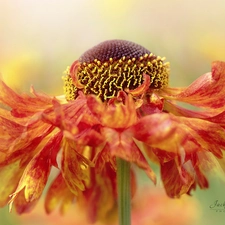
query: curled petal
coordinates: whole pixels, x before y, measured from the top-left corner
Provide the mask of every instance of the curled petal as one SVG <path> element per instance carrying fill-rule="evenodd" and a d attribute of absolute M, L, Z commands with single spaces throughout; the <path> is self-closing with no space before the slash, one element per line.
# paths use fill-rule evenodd
<path fill-rule="evenodd" d="M 77 76 L 78 69 L 80 65 L 79 61 L 77 59 L 72 65 L 70 68 L 70 74 L 72 79 L 75 86 L 76 87 L 80 89 L 84 88 L 84 85 L 81 84 Z"/>
<path fill-rule="evenodd" d="M 143 75 L 143 80 L 144 80 L 142 84 L 136 88 L 132 90 L 126 89 L 125 91 L 128 93 L 132 94 L 134 96 L 141 96 L 143 94 L 149 89 L 150 85 L 150 76 L 146 74 Z"/>
<path fill-rule="evenodd" d="M 15 92 L 10 88 L 1 80 L 0 81 L 0 102 L 7 106 L 11 108 L 11 113 L 16 117 L 23 117 L 32 116 L 35 112 L 39 112 L 40 108 L 45 108 L 50 105 L 51 105 L 52 98 L 46 95 L 42 94 L 38 94 L 34 91 L 33 87 L 30 92 L 36 96 L 32 97 L 26 94 L 22 94 L 20 95 Z"/>
<path fill-rule="evenodd" d="M 171 114 L 166 114 L 163 113 L 159 114 L 155 114 L 141 118 L 131 129 L 133 133 L 135 138 L 149 145 L 154 148 L 158 148 L 165 151 L 180 154 L 182 148 L 186 154 L 193 152 L 205 150 L 211 152 L 220 159 L 223 155 L 221 149 L 221 148 L 225 148 L 225 138 L 224 134 L 225 130 L 219 125 L 202 119 L 195 118 L 177 117 Z"/>
<path fill-rule="evenodd" d="M 134 123 L 136 122 L 137 118 L 135 106 L 135 104 L 131 95 L 127 95 L 123 92 L 119 92 L 118 97 L 119 98 L 112 99 L 111 103 L 107 105 L 100 100 L 94 96 L 89 96 L 87 99 L 87 103 L 90 110 L 93 115 L 97 118 L 100 123 L 104 126 L 115 128 L 124 128 L 128 127 Z"/>
<path fill-rule="evenodd" d="M 12 204 L 17 197 L 18 194 L 24 190 L 24 198 L 28 203 L 36 200 L 40 197 L 45 186 L 47 182 L 48 176 L 50 172 L 50 162 L 49 153 L 45 151 L 42 151 L 34 157 L 27 166 L 23 173 L 18 186 L 16 190 L 12 195 L 12 199 L 10 201 L 11 204 L 10 209 L 12 206 Z"/>
<path fill-rule="evenodd" d="M 202 150 L 208 151 L 213 153 L 213 154 L 219 158 L 223 158 L 223 154 L 221 150 L 225 148 L 225 137 L 224 135 L 225 131 L 222 127 L 215 123 L 211 123 L 211 122 L 195 118 L 176 117 L 178 124 L 182 124 L 179 129 L 180 129 L 179 134 L 184 137 L 183 138 L 184 142 L 182 144 L 184 145 L 182 145 L 186 152 L 194 152 L 193 150 L 195 149 L 193 145 L 197 146 L 196 147 L 196 152 L 200 152 Z M 189 144 L 192 143 L 191 145 Z"/>
<path fill-rule="evenodd" d="M 116 204 L 116 189 L 115 182 L 116 178 L 115 174 L 117 174 L 111 168 L 106 166 L 104 169 L 101 174 L 93 174 L 91 185 L 91 187 L 90 187 L 83 192 L 84 199 L 80 203 L 82 208 L 85 208 L 88 215 L 89 220 L 93 223 L 97 221 L 107 219 L 114 209 Z"/>
<path fill-rule="evenodd" d="M 161 113 L 163 109 L 164 103 L 164 99 L 160 98 L 157 94 L 153 93 L 150 93 L 152 94 L 146 96 L 141 106 L 138 110 L 139 114 L 141 114 L 141 116 L 149 115 L 155 113 Z"/>
<path fill-rule="evenodd" d="M 134 138 L 151 146 L 155 148 L 159 148 L 170 152 L 176 152 L 177 150 L 177 145 L 180 141 L 176 131 L 177 131 L 177 125 L 174 121 L 171 115 L 166 113 L 159 113 L 161 114 L 156 113 L 142 118 L 134 125 L 130 128 L 129 129 L 133 134 Z"/>
<path fill-rule="evenodd" d="M 197 184 L 202 189 L 206 189 L 209 187 L 209 183 L 206 174 L 212 173 L 220 176 L 223 180 L 225 180 L 224 176 L 224 172 L 219 160 L 210 152 L 202 151 L 196 151 L 186 156 L 185 159 L 181 157 L 175 157 L 171 160 L 167 162 L 161 163 L 161 174 L 162 178 L 167 194 L 171 197 L 178 197 L 185 193 L 190 194 L 191 190 L 196 188 Z"/>
<path fill-rule="evenodd" d="M 171 161 L 163 163 L 161 166 L 161 175 L 162 179 L 167 195 L 171 197 L 179 197 L 183 194 L 188 193 L 189 190 L 194 182 L 194 178 L 182 167 L 178 166 L 176 162 L 173 160 L 171 160 Z"/>
<path fill-rule="evenodd" d="M 109 128 L 105 128 L 104 130 L 105 136 L 106 134 L 106 139 L 109 145 L 111 155 L 119 157 L 125 160 L 130 162 L 135 163 L 142 169 L 144 170 L 151 180 L 155 183 L 156 183 L 156 178 L 155 174 L 151 168 L 150 167 L 144 156 L 132 138 L 132 134 L 128 131 L 122 132 L 121 133 Z"/>
<path fill-rule="evenodd" d="M 166 88 L 161 91 L 161 95 L 167 99 L 170 99 L 188 103 L 196 106 L 214 109 L 214 110 L 224 108 L 225 102 L 225 88 L 224 90 L 225 82 L 225 62 L 216 61 L 212 63 L 212 72 L 204 74 L 195 81 L 187 88 Z"/>

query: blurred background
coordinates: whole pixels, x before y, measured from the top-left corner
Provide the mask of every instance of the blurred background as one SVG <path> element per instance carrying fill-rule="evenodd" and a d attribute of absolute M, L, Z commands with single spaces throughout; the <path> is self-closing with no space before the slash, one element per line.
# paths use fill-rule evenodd
<path fill-rule="evenodd" d="M 170 82 L 171 86 L 185 86 L 206 72 L 210 71 L 212 60 L 225 60 L 225 0 L 190 0 L 186 1 L 176 0 L 163 0 L 159 1 L 147 0 L 68 0 L 41 0 L 37 1 L 25 0 L 9 0 L 0 2 L 0 77 L 10 86 L 19 91 L 28 91 L 32 83 L 36 90 L 45 92 L 52 95 L 61 95 L 63 83 L 61 78 L 64 70 L 86 50 L 102 41 L 109 39 L 125 39 L 141 44 L 157 55 L 165 56 L 171 64 L 171 75 Z M 211 179 L 210 189 L 206 191 L 196 191 L 188 204 L 193 204 L 194 210 L 190 211 L 190 216 L 193 220 L 186 219 L 186 223 L 174 224 L 199 225 L 224 224 L 225 218 L 225 212 L 217 212 L 209 209 L 210 205 L 217 200 L 223 203 L 225 202 L 225 185 L 216 177 Z M 25 216 L 19 217 L 13 213 L 9 214 L 7 206 L 0 210 L 0 225 L 17 225 L 35 224 Z M 34 211 L 34 218 L 44 218 L 44 212 L 37 207 Z M 60 224 L 64 222 L 53 215 L 54 224 Z M 174 209 L 175 216 L 180 217 L 180 213 Z M 186 212 L 187 208 L 184 203 L 182 210 Z M 46 224 L 41 219 L 39 224 Z"/>

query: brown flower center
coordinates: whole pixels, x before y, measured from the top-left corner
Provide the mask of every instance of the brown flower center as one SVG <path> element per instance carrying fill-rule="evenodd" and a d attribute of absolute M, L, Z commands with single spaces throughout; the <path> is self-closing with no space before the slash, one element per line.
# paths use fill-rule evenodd
<path fill-rule="evenodd" d="M 159 89 L 168 85 L 169 69 L 169 63 L 163 63 L 164 58 L 154 55 L 149 51 L 143 47 L 132 42 L 121 40 L 111 40 L 103 42 L 87 51 L 72 66 L 66 77 L 64 77 L 65 83 L 64 87 L 67 100 L 72 100 L 76 98 L 78 94 L 78 90 L 82 90 L 85 95 L 93 94 L 98 96 L 101 100 L 106 101 L 113 97 L 115 97 L 120 90 L 133 90 L 139 87 L 144 82 L 143 75 L 145 74 L 150 76 L 150 84 L 149 88 L 154 89 Z"/>

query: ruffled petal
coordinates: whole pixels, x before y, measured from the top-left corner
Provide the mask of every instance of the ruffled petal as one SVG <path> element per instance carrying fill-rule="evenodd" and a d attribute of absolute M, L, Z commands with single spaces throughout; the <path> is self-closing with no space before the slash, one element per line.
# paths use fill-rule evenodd
<path fill-rule="evenodd" d="M 131 95 L 128 95 L 121 91 L 121 92 L 118 93 L 118 97 L 110 100 L 109 104 L 104 103 L 96 97 L 94 96 L 88 96 L 87 100 L 87 104 L 93 116 L 95 116 L 102 125 L 107 127 L 118 128 L 126 128 L 130 126 L 134 123 L 135 123 L 137 119 L 135 103 L 134 102 Z"/>
<path fill-rule="evenodd" d="M 33 116 L 34 113 L 40 111 L 40 109 L 44 108 L 44 109 L 51 105 L 52 99 L 52 98 L 44 94 L 36 93 L 34 89 L 32 88 L 31 87 L 31 92 L 34 96 L 33 97 L 26 94 L 18 94 L 15 92 L 10 88 L 1 80 L 0 81 L 0 102 L 7 106 L 11 108 L 11 113 L 16 117 L 24 117 Z"/>
<path fill-rule="evenodd" d="M 1 195 L 0 202 L 0 207 L 2 207 L 6 205 L 10 199 L 10 197 L 9 197 L 11 193 L 15 192 L 17 185 L 23 173 L 24 167 L 22 168 L 19 163 L 20 162 L 17 162 L 12 164 L 2 167 L 4 168 L 0 168 L 0 174 L 2 185 L 0 185 L 0 197 Z"/>
<path fill-rule="evenodd" d="M 103 220 L 107 218 L 111 213 L 114 209 L 116 205 L 117 196 L 116 189 L 116 175 L 115 171 L 112 170 L 109 165 L 106 165 L 104 169 L 101 174 L 92 173 L 91 179 L 92 181 L 89 187 L 87 187 L 85 191 L 83 193 L 83 200 L 82 202 L 82 198 L 79 203 L 81 207 L 86 209 L 87 215 L 91 223 L 93 223 L 97 221 L 98 220 Z"/>
<path fill-rule="evenodd" d="M 140 168 L 144 170 L 151 180 L 155 183 L 156 183 L 156 177 L 154 172 L 153 172 L 144 156 L 140 150 L 137 146 L 132 137 L 132 133 L 128 131 L 121 132 L 117 132 L 116 130 L 108 128 L 104 128 L 104 133 L 107 141 L 109 145 L 111 155 L 114 156 L 118 157 L 130 162 L 137 164 Z"/>
<path fill-rule="evenodd" d="M 27 202 L 27 200 L 25 198 L 24 194 L 24 190 L 21 190 L 17 195 L 15 199 L 14 200 L 14 206 L 16 210 L 16 211 L 18 214 L 27 213 L 31 212 L 37 203 L 37 200 L 31 201 L 33 202 Z M 11 203 L 10 205 L 10 211 L 11 209 Z"/>
<path fill-rule="evenodd" d="M 70 190 L 74 195 L 78 195 L 78 190 L 82 190 L 82 192 L 85 188 L 84 182 L 89 180 L 88 179 L 88 172 L 87 167 L 91 164 L 88 159 L 87 159 L 76 151 L 76 146 L 74 142 L 70 141 L 71 140 L 64 139 L 63 145 L 62 162 L 62 167 L 61 169 L 63 177 Z"/>
<path fill-rule="evenodd" d="M 164 99 L 163 99 L 156 94 L 154 93 L 149 93 L 143 100 L 142 104 L 141 105 L 137 110 L 140 115 L 140 117 L 148 115 L 155 113 L 161 113 L 163 110 L 164 103 Z"/>
<path fill-rule="evenodd" d="M 222 149 L 224 149 L 225 147 L 225 135 L 224 137 L 225 130 L 219 125 L 218 124 L 203 120 L 194 118 L 177 117 L 176 119 L 179 127 L 179 123 L 180 125 L 181 123 L 179 132 L 181 136 L 183 133 L 183 141 L 181 144 L 183 147 L 186 153 L 194 152 L 207 151 L 212 152 L 216 157 L 221 158 L 223 157 Z"/>
<path fill-rule="evenodd" d="M 19 184 L 16 190 L 12 195 L 12 197 L 10 201 L 11 204 L 10 209 L 12 206 L 12 204 L 17 197 L 19 193 L 24 191 L 24 199 L 25 199 L 27 203 L 35 201 L 40 198 L 40 197 L 47 182 L 48 177 L 50 172 L 51 164 L 50 158 L 49 156 L 50 152 L 44 151 L 42 151 L 34 157 L 29 163 L 24 171 L 19 183 Z"/>
<path fill-rule="evenodd" d="M 45 142 L 49 139 L 47 138 L 46 140 L 46 137 L 55 129 L 52 127 L 46 126 L 40 123 L 40 121 L 37 123 L 41 126 L 37 127 L 35 126 L 38 124 L 34 124 L 35 128 L 33 126 L 27 127 L 24 130 L 16 139 L 8 143 L 9 148 L 4 151 L 3 157 L 0 158 L 0 166 L 3 165 L 9 164 L 21 159 L 21 160 L 25 161 L 27 159 L 31 158 L 37 153 L 39 148 L 41 148 L 41 147 L 40 143 Z"/>
<path fill-rule="evenodd" d="M 218 114 L 218 112 L 209 112 L 208 110 L 204 111 L 199 111 L 187 109 L 178 105 L 173 102 L 167 100 L 165 101 L 164 102 L 164 106 L 163 111 L 166 112 L 172 113 L 173 115 L 186 117 L 195 118 L 204 119 L 208 120 L 209 117 L 215 115 L 213 114 Z"/>
<path fill-rule="evenodd" d="M 158 148 L 164 151 L 173 152 L 179 155 L 183 148 L 186 155 L 192 152 L 196 152 L 205 150 L 211 152 L 220 159 L 223 156 L 222 151 L 225 147 L 225 137 L 224 135 L 225 131 L 220 125 L 201 119 L 195 118 L 177 117 L 171 114 L 166 114 L 163 113 L 159 114 L 155 114 L 141 118 L 131 129 L 133 133 L 135 138 L 144 143 L 154 148 Z"/>
<path fill-rule="evenodd" d="M 209 187 L 209 183 L 207 175 L 212 174 L 217 175 L 223 179 L 224 182 L 225 178 L 225 174 L 218 160 L 211 152 L 201 151 L 196 151 L 184 157 L 179 156 L 167 162 L 161 163 L 161 174 L 162 178 L 167 194 L 171 197 L 178 197 L 183 194 L 187 193 L 188 195 L 193 190 L 195 190 L 197 185 L 202 189 L 206 189 Z M 169 170 L 169 175 L 168 173 Z"/>
<path fill-rule="evenodd" d="M 175 100 L 188 103 L 196 106 L 210 109 L 214 110 L 218 110 L 224 108 L 225 102 L 225 88 L 224 90 L 225 82 L 225 62 L 216 61 L 212 63 L 212 72 L 204 74 L 195 81 L 187 88 L 165 88 L 160 91 L 160 95 L 167 99 Z"/>
<path fill-rule="evenodd" d="M 146 144 L 151 146 L 151 147 L 163 149 L 163 150 L 171 152 L 177 152 L 177 144 L 178 144 L 180 140 L 178 139 L 180 138 L 177 133 L 177 123 L 176 123 L 171 115 L 166 113 L 157 113 L 141 118 L 136 124 L 129 128 L 129 130 L 133 133 L 133 137 L 138 140 L 145 143 Z"/>
<path fill-rule="evenodd" d="M 176 160 L 171 160 L 171 161 L 161 164 L 161 176 L 167 195 L 171 197 L 179 197 L 183 194 L 188 193 L 189 190 L 194 182 L 194 178 L 183 168 L 185 167 L 181 167 L 174 161 Z"/>
<path fill-rule="evenodd" d="M 47 193 L 45 200 L 45 209 L 47 213 L 51 213 L 59 204 L 60 206 L 60 211 L 61 213 L 65 213 L 69 207 L 73 202 L 75 197 L 73 193 L 70 191 L 65 182 L 61 173 L 59 173 L 59 174 L 52 183 Z"/>

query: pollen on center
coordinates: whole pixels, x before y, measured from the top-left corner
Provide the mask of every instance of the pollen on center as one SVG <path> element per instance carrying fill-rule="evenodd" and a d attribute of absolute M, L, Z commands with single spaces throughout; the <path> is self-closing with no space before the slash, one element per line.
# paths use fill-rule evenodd
<path fill-rule="evenodd" d="M 106 101 L 116 96 L 119 91 L 128 89 L 133 90 L 140 86 L 143 82 L 143 74 L 150 76 L 150 89 L 159 89 L 168 85 L 169 69 L 169 63 L 163 63 L 165 59 L 155 55 L 143 47 L 132 42 L 121 40 L 109 40 L 111 41 L 106 41 L 86 51 L 75 64 L 72 65 L 70 71 L 64 79 L 65 83 L 64 88 L 67 100 L 71 100 L 76 98 L 78 90 L 82 90 L 85 95 L 93 94 L 99 97 L 102 101 Z"/>

